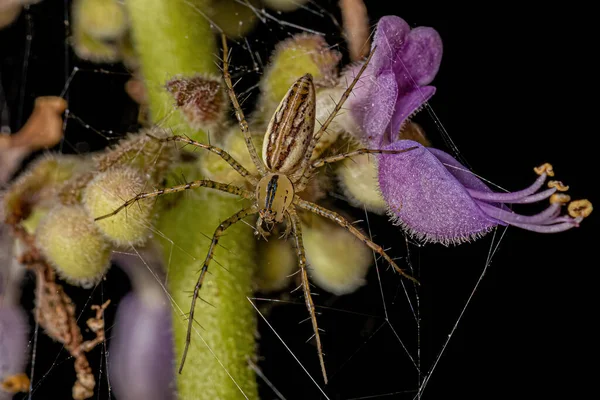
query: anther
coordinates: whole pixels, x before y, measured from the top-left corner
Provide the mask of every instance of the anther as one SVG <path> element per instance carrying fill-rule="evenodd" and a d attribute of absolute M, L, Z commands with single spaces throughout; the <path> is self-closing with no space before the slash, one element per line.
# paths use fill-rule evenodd
<path fill-rule="evenodd" d="M 553 204 L 564 204 L 568 203 L 571 199 L 569 195 L 557 193 L 556 193 L 551 196 L 550 197 L 550 203 Z"/>
<path fill-rule="evenodd" d="M 592 204 L 589 200 L 585 199 L 576 200 L 569 203 L 568 208 L 568 212 L 570 216 L 575 218 L 578 217 L 582 217 L 584 218 L 589 216 L 593 210 Z"/>
<path fill-rule="evenodd" d="M 535 174 L 541 175 L 545 172 L 549 177 L 553 177 L 554 173 L 552 165 L 549 163 L 545 163 L 540 166 L 533 169 L 537 173 Z"/>
<path fill-rule="evenodd" d="M 563 184 L 561 181 L 552 180 L 547 183 L 549 188 L 554 188 L 558 191 L 560 192 L 564 192 L 569 190 L 569 186 Z"/>

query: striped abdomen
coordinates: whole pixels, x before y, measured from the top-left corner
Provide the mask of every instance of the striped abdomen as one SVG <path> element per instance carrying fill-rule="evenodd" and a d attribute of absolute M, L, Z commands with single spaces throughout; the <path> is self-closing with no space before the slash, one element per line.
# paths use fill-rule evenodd
<path fill-rule="evenodd" d="M 269 170 L 276 172 L 290 173 L 295 171 L 300 165 L 313 135 L 315 119 L 315 90 L 311 74 L 306 74 L 295 82 L 290 88 L 278 106 L 268 126 L 263 143 L 263 158 Z"/>

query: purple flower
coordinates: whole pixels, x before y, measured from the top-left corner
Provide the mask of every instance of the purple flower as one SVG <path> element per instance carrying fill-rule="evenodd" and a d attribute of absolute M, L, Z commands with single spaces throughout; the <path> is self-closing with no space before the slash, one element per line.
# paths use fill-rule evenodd
<path fill-rule="evenodd" d="M 0 399 L 7 399 L 13 396 L 8 393 L 14 393 L 21 390 L 16 382 L 24 380 L 16 378 L 25 377 L 23 372 L 27 363 L 28 355 L 27 348 L 29 327 L 27 317 L 24 311 L 17 307 L 4 304 L 2 304 L 3 300 L 0 295 Z M 28 383 L 26 377 L 24 383 Z"/>
<path fill-rule="evenodd" d="M 174 348 L 172 326 L 172 316 L 169 301 L 156 277 L 162 274 L 162 265 L 158 256 L 151 249 L 143 249 L 136 256 L 115 252 L 112 259 L 128 274 L 134 290 L 120 302 L 115 321 L 113 337 L 110 343 L 109 371 L 111 383 L 118 398 L 137 400 L 171 400 L 176 398 L 175 379 Z"/>
<path fill-rule="evenodd" d="M 570 201 L 569 196 L 555 192 L 569 189 L 559 182 L 551 181 L 548 189 L 540 191 L 548 176 L 554 176 L 550 164 L 535 169 L 539 176 L 529 188 L 511 193 L 496 193 L 448 154 L 442 151 L 425 147 L 411 140 L 398 140 L 403 125 L 435 93 L 435 87 L 429 86 L 438 71 L 442 54 L 442 42 L 436 31 L 431 28 L 419 27 L 411 30 L 404 20 L 389 16 L 379 20 L 374 40 L 375 52 L 349 103 L 351 121 L 357 125 L 345 127 L 370 148 L 390 150 L 410 150 L 403 153 L 380 155 L 378 179 L 381 192 L 389 208 L 389 214 L 412 235 L 422 240 L 447 244 L 463 242 L 479 237 L 498 225 L 511 225 L 537 232 L 560 232 L 577 226 L 592 210 L 591 202 L 584 200 L 571 202 L 568 207 L 570 216 L 561 216 L 561 207 Z M 550 204 L 547 209 L 533 216 L 520 215 L 510 211 L 509 204 L 538 202 L 550 198 Z"/>
<path fill-rule="evenodd" d="M 539 176 L 530 187 L 516 192 L 495 193 L 460 163 L 443 151 L 424 147 L 415 141 L 401 140 L 383 147 L 387 150 L 403 150 L 413 147 L 417 148 L 400 154 L 382 154 L 379 163 L 379 182 L 382 194 L 389 206 L 389 214 L 412 235 L 422 240 L 447 244 L 458 243 L 479 237 L 497 225 L 510 225 L 537 232 L 548 233 L 560 232 L 578 226 L 582 219 L 591 213 L 592 207 L 588 200 L 571 201 L 568 208 L 570 216 L 561 215 L 561 206 L 570 201 L 569 196 L 557 192 L 569 189 L 559 182 L 550 180 L 547 189 L 540 191 L 547 178 L 554 175 L 551 164 L 546 164 L 534 170 Z M 550 198 L 550 206 L 536 215 L 526 216 L 512 212 L 506 205 L 534 203 Z"/>
<path fill-rule="evenodd" d="M 374 38 L 376 49 L 370 62 L 348 101 L 348 105 L 354 123 L 359 127 L 358 131 L 351 129 L 361 141 L 373 148 L 377 148 L 384 144 L 394 141 L 404 122 L 414 115 L 435 92 L 435 88 L 428 85 L 436 75 L 440 65 L 442 54 L 442 42 L 440 36 L 434 29 L 427 27 L 418 27 L 412 30 L 404 20 L 395 16 L 387 16 L 380 19 Z M 348 81 L 356 74 L 357 68 L 351 68 L 348 73 Z"/>

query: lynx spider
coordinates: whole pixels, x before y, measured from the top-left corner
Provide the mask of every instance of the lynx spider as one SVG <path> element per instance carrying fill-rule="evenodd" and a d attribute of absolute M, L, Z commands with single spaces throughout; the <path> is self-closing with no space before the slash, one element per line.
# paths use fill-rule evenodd
<path fill-rule="evenodd" d="M 180 142 L 207 150 L 218 155 L 229 164 L 255 188 L 254 192 L 233 185 L 207 180 L 199 180 L 151 192 L 141 193 L 127 201 L 115 211 L 94 219 L 98 220 L 110 217 L 139 200 L 200 187 L 206 187 L 237 195 L 252 201 L 252 205 L 241 210 L 222 222 L 216 229 L 193 293 L 185 345 L 179 369 L 181 374 L 191 340 L 195 304 L 219 239 L 228 227 L 248 216 L 258 214 L 256 234 L 266 235 L 263 225 L 270 231 L 274 224 L 286 222 L 286 231 L 294 237 L 306 307 L 309 312 L 317 347 L 319 360 L 324 380 L 327 384 L 327 377 L 315 309 L 310 290 L 306 258 L 297 208 L 317 214 L 333 221 L 350 232 L 383 258 L 402 276 L 416 282 L 414 278 L 404 272 L 386 252 L 340 215 L 316 204 L 302 199 L 297 194 L 305 189 L 315 170 L 319 167 L 361 154 L 390 153 L 399 153 L 411 150 L 395 151 L 360 149 L 311 161 L 313 151 L 318 141 L 340 110 L 371 59 L 374 48 L 358 73 L 320 129 L 313 136 L 315 120 L 315 90 L 311 74 L 307 74 L 298 79 L 290 88 L 276 109 L 265 134 L 262 160 L 258 155 L 251 138 L 249 127 L 234 91 L 228 68 L 229 53 L 226 38 L 223 34 L 222 38 L 223 54 L 223 73 L 228 93 L 252 160 L 258 171 L 258 177 L 252 174 L 226 152 L 218 147 L 197 142 L 186 137 L 176 135 L 159 140 L 166 142 Z"/>

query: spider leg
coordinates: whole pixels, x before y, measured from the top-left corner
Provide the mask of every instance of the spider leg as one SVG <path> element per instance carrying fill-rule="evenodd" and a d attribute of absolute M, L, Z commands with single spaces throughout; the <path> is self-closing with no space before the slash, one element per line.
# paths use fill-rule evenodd
<path fill-rule="evenodd" d="M 380 255 L 400 274 L 404 277 L 418 284 L 420 283 L 413 277 L 402 270 L 388 254 L 384 251 L 382 247 L 373 242 L 355 227 L 350 222 L 340 215 L 332 211 L 322 207 L 314 203 L 306 201 L 296 197 L 294 200 L 294 204 L 302 209 L 309 211 L 329 219 L 335 222 L 339 225 L 347 230 L 359 239 L 364 242 L 367 246 Z"/>
<path fill-rule="evenodd" d="M 158 190 L 151 192 L 141 193 L 128 200 L 122 205 L 112 212 L 95 218 L 94 220 L 97 221 L 113 216 L 132 204 L 142 199 L 156 197 L 161 195 L 179 192 L 199 187 L 206 187 L 241 196 L 248 199 L 254 196 L 251 192 L 248 191 L 229 184 L 225 184 L 209 180 L 198 180 L 184 184 Z"/>
<path fill-rule="evenodd" d="M 229 227 L 247 216 L 257 213 L 258 211 L 257 207 L 254 205 L 239 211 L 238 212 L 222 222 L 215 231 L 207 254 L 201 270 L 200 275 L 194 289 L 190 310 L 185 344 L 179 369 L 179 373 L 182 372 L 191 340 L 191 334 L 193 326 L 196 301 L 198 297 L 210 262 L 213 258 L 215 248 L 224 231 Z"/>
<path fill-rule="evenodd" d="M 319 330 L 317 323 L 315 308 L 310 291 L 310 284 L 308 279 L 307 264 L 301 229 L 301 223 L 294 207 L 293 206 L 289 208 L 288 213 L 293 229 L 293 235 L 295 240 L 295 244 L 301 276 L 304 296 L 306 306 L 309 312 L 312 325 L 317 346 L 319 360 L 325 384 L 327 384 L 328 380 L 324 360 Z"/>
<path fill-rule="evenodd" d="M 296 182 L 301 177 L 304 181 L 304 176 L 310 176 L 313 168 L 311 167 L 310 162 L 314 148 L 315 148 L 320 138 L 327 129 L 330 124 L 337 115 L 340 110 L 368 65 L 377 47 L 374 47 L 369 54 L 366 60 L 355 77 L 352 82 L 344 92 L 326 121 L 322 124 L 320 129 L 314 134 L 308 147 L 298 171 L 294 175 L 292 181 Z"/>
<path fill-rule="evenodd" d="M 417 149 L 417 146 L 401 150 L 388 150 L 368 149 L 364 148 L 349 152 L 322 158 L 314 161 L 308 170 L 301 178 L 297 186 L 297 191 L 301 191 L 304 190 L 314 170 L 324 165 L 334 163 L 355 156 L 365 154 L 398 154 Z"/>
<path fill-rule="evenodd" d="M 311 164 L 311 168 L 315 169 L 327 164 L 335 163 L 344 159 L 364 154 L 399 154 L 413 150 L 419 148 L 416 146 L 407 149 L 399 150 L 388 150 L 368 149 L 364 148 L 353 151 L 340 154 L 332 156 L 326 157 L 316 160 Z"/>
<path fill-rule="evenodd" d="M 176 135 L 161 139 L 148 134 L 148 135 L 162 142 L 180 142 L 184 143 L 207 150 L 220 156 L 225 161 L 232 166 L 232 168 L 253 185 L 258 184 L 258 179 L 255 177 L 245 168 L 224 150 L 218 147 L 201 143 L 183 136 Z"/>
<path fill-rule="evenodd" d="M 229 54 L 226 36 L 222 33 L 223 59 L 223 70 L 224 78 L 229 96 L 235 111 L 235 115 L 239 123 L 242 132 L 244 136 L 247 147 L 253 162 L 262 176 L 264 176 L 266 172 L 265 166 L 259 157 L 253 142 L 246 119 L 237 99 L 228 69 L 229 66 L 228 61 Z"/>

